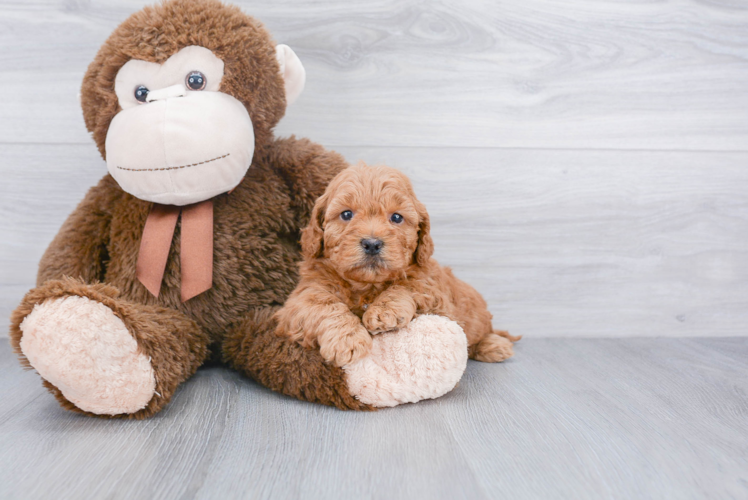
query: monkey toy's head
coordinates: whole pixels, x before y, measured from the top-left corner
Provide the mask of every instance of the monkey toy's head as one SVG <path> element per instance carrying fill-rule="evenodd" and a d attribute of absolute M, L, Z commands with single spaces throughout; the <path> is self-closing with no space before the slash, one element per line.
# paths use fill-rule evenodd
<path fill-rule="evenodd" d="M 291 49 L 284 45 L 275 46 L 270 36 L 260 23 L 233 7 L 214 0 L 169 0 L 161 4 L 141 10 L 121 24 L 106 41 L 89 67 L 82 84 L 81 99 L 86 126 L 93 136 L 111 174 L 125 191 L 143 200 L 165 204 L 185 205 L 205 200 L 234 188 L 243 179 L 255 152 L 272 141 L 272 129 L 283 116 L 286 106 L 298 96 L 303 88 L 305 75 L 302 65 Z"/>

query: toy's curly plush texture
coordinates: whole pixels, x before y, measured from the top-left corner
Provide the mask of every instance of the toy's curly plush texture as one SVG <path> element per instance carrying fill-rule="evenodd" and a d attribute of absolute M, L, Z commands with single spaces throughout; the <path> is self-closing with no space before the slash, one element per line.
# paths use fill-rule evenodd
<path fill-rule="evenodd" d="M 398 330 L 378 334 L 373 341 L 370 355 L 344 367 L 349 389 L 357 395 L 360 401 L 380 407 L 388 407 L 440 397 L 453 389 L 459 381 L 466 367 L 468 357 L 467 340 L 462 328 L 456 323 L 434 315 L 423 315 L 416 318 L 405 327 Z M 416 353 L 404 357 L 403 352 Z"/>
<path fill-rule="evenodd" d="M 145 407 L 134 412 L 119 415 L 140 418 L 149 416 L 161 409 L 170 399 L 180 382 L 192 375 L 208 356 L 209 335 L 194 321 L 178 311 L 169 308 L 133 302 L 123 299 L 118 288 L 103 283 L 87 284 L 77 279 L 66 278 L 45 280 L 43 284 L 29 292 L 11 316 L 11 344 L 25 366 L 32 367 L 23 350 L 24 332 L 21 327 L 25 319 L 31 315 L 36 306 L 73 297 L 82 297 L 106 307 L 122 322 L 137 343 L 139 352 L 148 358 L 154 373 L 156 384 L 153 396 Z M 58 336 L 66 330 L 77 329 L 82 337 L 100 337 L 107 332 L 97 327 L 91 328 L 86 316 L 76 321 L 70 317 L 62 324 L 49 318 L 41 325 L 37 325 L 35 334 L 43 337 Z M 109 416 L 84 410 L 65 397 L 61 389 L 45 379 L 45 385 L 65 408 L 90 415 Z M 88 363 L 91 354 L 90 350 L 79 357 L 78 363 Z"/>
<path fill-rule="evenodd" d="M 70 296 L 39 303 L 20 325 L 23 335 L 20 345 L 22 352 L 43 378 L 57 387 L 65 398 L 83 410 L 99 414 L 114 415 L 122 413 L 135 413 L 147 405 L 155 393 L 156 382 L 149 358 L 139 351 L 138 343 L 121 320 L 114 315 L 111 309 L 98 302 L 79 296 Z"/>

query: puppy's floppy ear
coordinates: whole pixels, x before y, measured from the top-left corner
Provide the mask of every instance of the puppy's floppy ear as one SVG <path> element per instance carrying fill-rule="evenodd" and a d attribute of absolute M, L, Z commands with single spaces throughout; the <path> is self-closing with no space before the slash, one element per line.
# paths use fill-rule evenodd
<path fill-rule="evenodd" d="M 325 214 L 329 197 L 326 192 L 316 201 L 312 211 L 310 221 L 307 227 L 302 230 L 301 237 L 302 255 L 306 260 L 310 260 L 322 257 L 324 249 L 323 236 L 323 227 Z"/>
<path fill-rule="evenodd" d="M 421 202 L 416 200 L 415 204 L 419 219 L 418 242 L 414 255 L 416 264 L 422 267 L 426 266 L 434 250 L 434 244 L 431 236 L 430 235 L 430 221 L 428 213 L 425 207 Z"/>

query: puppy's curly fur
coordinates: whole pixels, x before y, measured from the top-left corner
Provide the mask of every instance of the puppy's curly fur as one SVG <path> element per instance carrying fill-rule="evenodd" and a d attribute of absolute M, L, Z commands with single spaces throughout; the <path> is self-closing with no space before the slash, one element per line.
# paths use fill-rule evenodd
<path fill-rule="evenodd" d="M 513 355 L 512 342 L 520 339 L 491 327 L 492 316 L 483 297 L 471 286 L 455 277 L 449 268 L 440 266 L 431 256 L 434 248 L 428 214 L 423 204 L 417 200 L 409 179 L 399 171 L 385 166 L 370 167 L 360 163 L 344 170 L 334 178 L 313 208 L 310 224 L 303 230 L 301 240 L 303 257 L 300 283 L 275 316 L 278 322 L 277 334 L 289 337 L 310 348 L 319 347 L 322 358 L 341 367 L 367 355 L 372 342 L 371 335 L 404 327 L 418 314 L 434 314 L 447 317 L 457 322 L 467 334 L 470 358 L 487 362 L 499 362 Z"/>

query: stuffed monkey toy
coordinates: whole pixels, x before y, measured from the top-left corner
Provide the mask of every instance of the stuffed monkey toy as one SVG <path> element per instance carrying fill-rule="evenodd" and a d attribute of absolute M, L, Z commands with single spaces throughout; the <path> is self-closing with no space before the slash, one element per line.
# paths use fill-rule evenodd
<path fill-rule="evenodd" d="M 11 316 L 10 340 L 23 365 L 34 368 L 63 408 L 90 415 L 145 418 L 165 407 L 179 385 L 209 359 L 219 361 L 282 394 L 343 409 L 366 410 L 440 396 L 454 387 L 465 369 L 466 338 L 457 324 L 443 317 L 422 316 L 394 335 L 378 335 L 370 356 L 343 368 L 326 364 L 318 352 L 276 335 L 273 315 L 297 284 L 300 230 L 307 224 L 314 203 L 331 178 L 348 166 L 341 156 L 305 139 L 275 139 L 272 130 L 304 87 L 305 73 L 300 61 L 288 46 L 274 44 L 264 26 L 238 9 L 213 0 L 172 0 L 138 11 L 119 26 L 101 47 L 84 78 L 80 95 L 85 122 L 110 172 L 89 192 L 65 222 L 41 260 L 36 284 Z"/>

